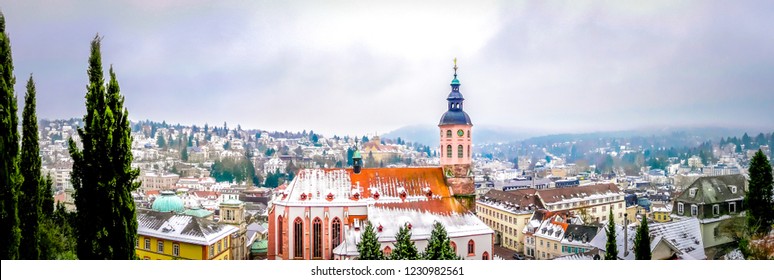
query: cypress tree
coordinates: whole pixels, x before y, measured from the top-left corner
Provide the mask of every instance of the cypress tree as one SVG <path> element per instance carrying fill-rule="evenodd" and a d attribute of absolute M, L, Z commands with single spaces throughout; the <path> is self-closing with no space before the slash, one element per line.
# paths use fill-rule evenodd
<path fill-rule="evenodd" d="M 617 260 L 618 251 L 616 241 L 616 232 L 613 213 L 611 208 L 609 216 L 607 230 L 607 239 L 605 252 L 605 260 Z"/>
<path fill-rule="evenodd" d="M 24 233 L 21 237 L 19 250 L 21 259 L 29 259 L 34 260 L 40 258 L 39 238 L 40 234 L 39 229 L 42 209 L 41 204 L 40 186 L 41 182 L 41 161 L 39 153 L 37 118 L 35 110 L 36 104 L 36 92 L 33 78 L 30 76 L 26 87 L 25 106 L 24 106 L 22 123 L 23 127 L 21 161 L 21 172 L 24 179 L 21 188 L 19 202 L 20 229 Z"/>
<path fill-rule="evenodd" d="M 4 15 L 0 11 L 0 205 L 0 222 L 2 229 L 0 236 L 0 259 L 17 259 L 19 255 L 19 245 L 21 236 L 17 206 L 19 189 L 23 179 L 19 172 L 19 142 L 17 108 L 17 100 L 14 92 L 15 78 L 13 74 L 13 66 L 10 41 L 6 33 Z"/>
<path fill-rule="evenodd" d="M 415 242 L 411 240 L 411 233 L 407 223 L 406 225 L 401 227 L 396 235 L 396 243 L 394 244 L 395 248 L 392 252 L 390 259 L 395 260 L 416 260 L 420 259 L 418 250 L 415 245 Z"/>
<path fill-rule="evenodd" d="M 431 236 L 426 249 L 423 255 L 423 258 L 429 260 L 456 260 L 460 259 L 451 246 L 450 240 L 444 227 L 440 222 L 436 221 L 434 224 L 434 227 L 431 233 Z"/>
<path fill-rule="evenodd" d="M 650 239 L 648 226 L 647 221 L 647 215 L 643 215 L 643 218 L 639 227 L 636 234 L 634 242 L 634 251 L 636 260 L 652 260 L 652 255 L 650 247 L 651 240 Z"/>
<path fill-rule="evenodd" d="M 366 225 L 361 237 L 361 239 L 357 246 L 358 251 L 360 260 L 383 260 L 384 256 L 374 228 L 370 222 L 366 222 Z"/>
<path fill-rule="evenodd" d="M 758 233 L 765 234 L 772 230 L 772 224 L 774 224 L 774 201 L 772 201 L 772 186 L 773 182 L 772 175 L 772 168 L 767 158 L 761 150 L 759 149 L 753 157 L 750 163 L 749 172 L 748 191 L 745 196 L 744 205 L 749 209 L 746 212 L 748 230 L 754 231 L 753 234 Z"/>
<path fill-rule="evenodd" d="M 91 43 L 91 52 L 88 71 L 89 81 L 86 96 L 86 114 L 83 119 L 84 127 L 78 129 L 83 148 L 79 149 L 71 138 L 69 144 L 70 153 L 73 160 L 72 182 L 75 190 L 77 245 L 77 254 L 80 259 L 134 259 L 137 228 L 135 208 L 131 192 L 139 187 L 139 183 L 133 182 L 139 174 L 139 170 L 131 168 L 132 157 L 131 150 L 130 126 L 128 118 L 128 112 L 123 105 L 124 99 L 121 95 L 117 79 L 111 66 L 109 84 L 105 85 L 101 60 L 100 39 L 97 35 Z"/>
<path fill-rule="evenodd" d="M 42 215 L 45 217 L 50 217 L 54 214 L 55 206 L 53 188 L 53 180 L 50 175 L 45 175 L 47 176 L 42 177 L 43 181 L 41 181 L 40 187 L 41 201 L 42 201 L 41 205 Z"/>

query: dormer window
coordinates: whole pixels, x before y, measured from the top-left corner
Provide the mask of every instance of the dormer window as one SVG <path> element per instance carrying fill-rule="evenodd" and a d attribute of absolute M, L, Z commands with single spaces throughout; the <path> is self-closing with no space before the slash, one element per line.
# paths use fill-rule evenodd
<path fill-rule="evenodd" d="M 695 197 L 696 193 L 696 188 L 692 188 L 690 189 L 689 190 L 689 196 L 691 197 Z"/>
<path fill-rule="evenodd" d="M 737 187 L 735 186 L 730 186 L 731 192 L 734 194 L 738 193 L 737 192 Z"/>

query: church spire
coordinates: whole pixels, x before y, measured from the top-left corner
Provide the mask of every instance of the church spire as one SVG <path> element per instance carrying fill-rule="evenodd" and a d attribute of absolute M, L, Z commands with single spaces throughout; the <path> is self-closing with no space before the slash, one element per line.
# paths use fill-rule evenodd
<path fill-rule="evenodd" d="M 457 78 L 457 72 L 458 68 L 457 65 L 457 58 L 455 57 L 453 61 L 454 61 L 454 65 L 453 70 L 454 68 L 454 78 L 452 81 L 451 85 L 454 86 L 459 86 L 460 84 L 459 80 Z"/>

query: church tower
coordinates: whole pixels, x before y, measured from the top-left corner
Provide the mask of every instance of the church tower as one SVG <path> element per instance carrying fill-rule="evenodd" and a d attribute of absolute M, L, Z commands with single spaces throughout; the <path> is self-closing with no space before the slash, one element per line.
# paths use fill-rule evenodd
<path fill-rule="evenodd" d="M 457 77 L 456 57 L 454 63 L 454 78 L 451 83 L 451 91 L 447 98 L 448 105 L 448 109 L 442 116 L 439 124 L 440 138 L 440 163 L 444 171 L 447 181 L 455 195 L 474 195 L 474 189 L 471 164 L 472 160 L 472 137 L 471 133 L 472 125 L 471 119 L 463 109 L 463 103 L 464 99 L 459 90 L 460 83 Z"/>

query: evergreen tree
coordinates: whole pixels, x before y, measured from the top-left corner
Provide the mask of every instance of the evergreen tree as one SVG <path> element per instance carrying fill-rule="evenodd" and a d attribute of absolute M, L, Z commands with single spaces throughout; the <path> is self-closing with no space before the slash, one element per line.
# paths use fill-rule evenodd
<path fill-rule="evenodd" d="M 357 244 L 357 248 L 359 255 L 359 260 L 381 260 L 385 259 L 383 252 L 381 250 L 381 245 L 379 242 L 374 228 L 370 222 L 366 222 L 365 228 L 362 234 L 360 242 Z"/>
<path fill-rule="evenodd" d="M 53 214 L 55 209 L 55 205 L 53 187 L 53 180 L 49 174 L 43 177 L 43 180 L 40 185 L 41 203 L 41 207 L 42 213 L 44 217 L 51 217 Z"/>
<path fill-rule="evenodd" d="M 460 259 L 454 251 L 450 244 L 450 240 L 444 227 L 440 222 L 436 221 L 434 224 L 434 227 L 431 233 L 431 236 L 426 249 L 423 255 L 423 259 L 432 260 L 456 260 Z"/>
<path fill-rule="evenodd" d="M 157 144 L 158 148 L 162 148 L 162 149 L 166 147 L 166 142 L 162 134 L 158 133 L 157 134 Z"/>
<path fill-rule="evenodd" d="M 647 221 L 647 215 L 643 215 L 643 218 L 639 227 L 636 234 L 634 242 L 634 251 L 636 260 L 651 260 L 652 256 L 650 246 L 651 241 Z"/>
<path fill-rule="evenodd" d="M 184 162 L 188 161 L 188 154 L 187 147 L 183 147 L 181 150 L 181 160 Z"/>
<path fill-rule="evenodd" d="M 774 202 L 772 199 L 772 186 L 773 182 L 772 175 L 772 168 L 767 158 L 761 150 L 758 150 L 750 162 L 748 187 L 749 189 L 745 196 L 744 203 L 748 209 L 746 212 L 748 230 L 754 230 L 758 233 L 766 234 L 771 230 L 774 223 Z"/>
<path fill-rule="evenodd" d="M 411 240 L 411 232 L 409 228 L 408 223 L 400 228 L 398 232 L 395 237 L 396 239 L 395 245 L 394 243 L 395 248 L 390 256 L 390 259 L 395 260 L 416 260 L 420 259 L 419 253 L 415 245 L 415 242 Z"/>
<path fill-rule="evenodd" d="M 605 256 L 605 260 L 617 260 L 618 253 L 616 241 L 616 232 L 613 213 L 611 208 L 609 215 L 607 230 L 607 239 L 605 251 L 606 251 Z"/>
<path fill-rule="evenodd" d="M 26 87 L 25 106 L 24 106 L 22 123 L 23 127 L 21 161 L 21 172 L 24 179 L 20 189 L 19 204 L 20 230 L 24 233 L 21 237 L 19 251 L 20 259 L 36 260 L 40 258 L 40 250 L 38 242 L 39 234 L 39 227 L 42 209 L 41 208 L 41 196 L 40 192 L 41 176 L 41 161 L 39 151 L 37 118 L 35 110 L 36 104 L 36 92 L 33 78 L 30 76 Z"/>
<path fill-rule="evenodd" d="M 89 82 L 86 95 L 86 114 L 83 119 L 84 126 L 78 129 L 83 148 L 79 150 L 74 140 L 70 139 L 69 148 L 73 161 L 72 184 L 75 190 L 75 205 L 77 209 L 75 224 L 77 235 L 77 254 L 80 259 L 136 259 L 135 248 L 137 225 L 134 203 L 130 193 L 139 187 L 140 183 L 135 181 L 140 171 L 131 167 L 132 159 L 130 129 L 127 110 L 123 106 L 124 101 L 113 68 L 109 69 L 110 81 L 106 86 L 101 62 L 100 39 L 97 35 L 91 43 L 91 51 L 88 70 Z"/>
<path fill-rule="evenodd" d="M 4 15 L 0 11 L 0 222 L 2 229 L 0 236 L 0 260 L 17 259 L 19 255 L 19 246 L 21 235 L 19 218 L 17 209 L 19 192 L 23 179 L 19 171 L 19 141 L 17 107 L 17 100 L 14 92 L 15 78 L 13 74 L 13 66 L 10 41 L 6 33 Z"/>

